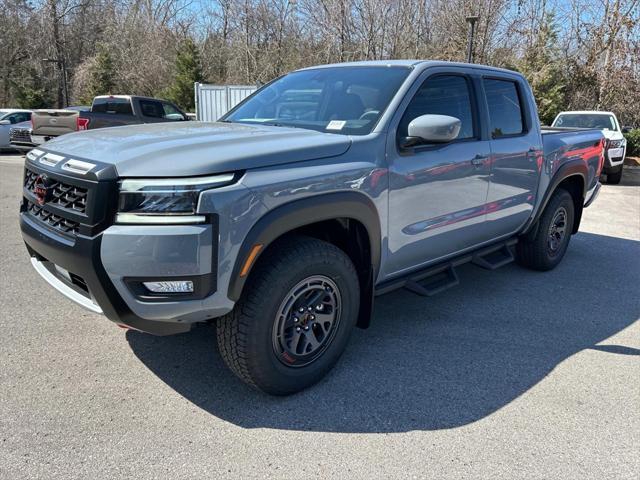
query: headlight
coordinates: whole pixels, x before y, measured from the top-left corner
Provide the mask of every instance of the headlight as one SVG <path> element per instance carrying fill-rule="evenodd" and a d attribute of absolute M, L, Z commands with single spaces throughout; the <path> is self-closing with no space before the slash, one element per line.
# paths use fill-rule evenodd
<path fill-rule="evenodd" d="M 205 216 L 196 214 L 199 196 L 202 191 L 227 185 L 233 182 L 235 175 L 231 173 L 207 177 L 164 179 L 125 179 L 120 182 L 120 187 L 118 211 L 116 218 L 116 223 L 137 224 L 175 224 L 200 223 L 206 220 Z"/>
<path fill-rule="evenodd" d="M 624 147 L 626 144 L 626 139 L 621 139 L 619 140 L 613 140 L 609 141 L 608 149 L 609 148 L 617 148 Z"/>

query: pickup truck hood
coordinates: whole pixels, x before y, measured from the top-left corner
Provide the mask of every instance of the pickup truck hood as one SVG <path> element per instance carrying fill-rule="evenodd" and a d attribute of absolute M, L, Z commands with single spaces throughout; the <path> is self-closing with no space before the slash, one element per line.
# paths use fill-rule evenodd
<path fill-rule="evenodd" d="M 603 130 L 602 130 L 604 137 L 609 140 L 619 140 L 624 138 L 624 135 L 620 132 L 613 130 L 605 129 Z"/>
<path fill-rule="evenodd" d="M 79 132 L 65 135 L 46 143 L 43 149 L 69 157 L 88 161 L 93 160 L 114 165 L 120 177 L 159 177 L 204 175 L 337 156 L 347 151 L 352 143 L 349 136 L 324 133 L 303 129 L 256 125 L 224 123 L 172 122 L 107 128 Z"/>

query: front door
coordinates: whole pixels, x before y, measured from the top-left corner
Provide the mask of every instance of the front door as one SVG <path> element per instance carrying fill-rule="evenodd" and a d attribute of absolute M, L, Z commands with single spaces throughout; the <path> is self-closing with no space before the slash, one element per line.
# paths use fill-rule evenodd
<path fill-rule="evenodd" d="M 480 132 L 476 87 L 477 83 L 463 72 L 457 73 L 447 71 L 430 74 L 420 85 L 407 105 L 395 129 L 392 126 L 387 148 L 390 181 L 389 198 L 388 267 L 383 273 L 387 275 L 397 274 L 463 250 L 486 240 L 484 230 L 485 210 L 490 170 L 490 143 Z M 446 144 L 419 145 L 410 149 L 401 149 L 398 140 L 407 136 L 407 127 L 411 120 L 424 114 L 438 114 L 452 116 L 461 120 L 461 130 L 456 140 Z"/>

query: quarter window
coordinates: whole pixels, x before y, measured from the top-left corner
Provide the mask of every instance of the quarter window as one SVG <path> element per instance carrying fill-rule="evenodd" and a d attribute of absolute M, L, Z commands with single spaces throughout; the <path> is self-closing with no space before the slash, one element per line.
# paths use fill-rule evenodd
<path fill-rule="evenodd" d="M 409 123 L 416 118 L 423 115 L 432 114 L 445 115 L 457 118 L 461 121 L 461 128 L 457 139 L 467 139 L 475 137 L 471 96 L 469 84 L 465 77 L 456 75 L 439 75 L 426 79 L 409 104 L 403 116 L 398 129 L 398 137 L 406 137 Z"/>
<path fill-rule="evenodd" d="M 520 134 L 524 132 L 522 103 L 521 102 L 516 83 L 512 81 L 491 79 L 484 79 L 483 81 L 488 107 L 491 127 L 490 130 L 493 138 Z"/>

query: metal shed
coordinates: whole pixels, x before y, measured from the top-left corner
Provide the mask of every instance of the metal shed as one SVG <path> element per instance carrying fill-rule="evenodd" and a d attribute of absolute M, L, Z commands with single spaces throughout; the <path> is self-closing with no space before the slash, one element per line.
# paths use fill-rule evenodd
<path fill-rule="evenodd" d="M 196 82 L 194 85 L 196 112 L 196 119 L 200 121 L 215 121 L 256 90 L 257 86 L 237 85 L 218 85 L 204 84 Z"/>

